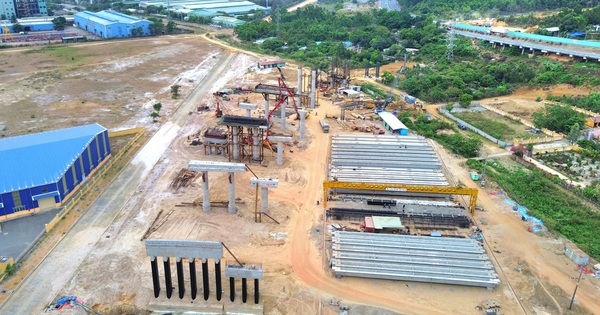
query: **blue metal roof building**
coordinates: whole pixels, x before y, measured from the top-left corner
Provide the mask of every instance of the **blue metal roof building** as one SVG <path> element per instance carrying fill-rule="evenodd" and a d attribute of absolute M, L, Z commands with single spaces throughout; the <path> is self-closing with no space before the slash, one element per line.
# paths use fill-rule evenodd
<path fill-rule="evenodd" d="M 87 178 L 110 157 L 110 148 L 108 132 L 105 128 L 97 124 L 88 125 L 0 139 L 0 217 L 7 218 L 15 217 L 25 213 L 59 206 L 69 198 Z"/>
<path fill-rule="evenodd" d="M 395 115 L 389 112 L 382 111 L 384 112 L 379 112 L 378 114 L 382 120 L 382 122 L 385 128 L 393 133 L 397 133 L 401 135 L 408 135 L 409 130 L 408 129 Z"/>
<path fill-rule="evenodd" d="M 74 21 L 77 26 L 78 27 L 96 35 L 106 39 L 111 38 L 131 37 L 133 28 L 140 28 L 142 36 L 151 35 L 149 28 L 149 25 L 153 23 L 144 19 L 131 16 L 110 10 L 105 10 L 95 13 L 88 11 L 81 12 L 74 14 Z"/>

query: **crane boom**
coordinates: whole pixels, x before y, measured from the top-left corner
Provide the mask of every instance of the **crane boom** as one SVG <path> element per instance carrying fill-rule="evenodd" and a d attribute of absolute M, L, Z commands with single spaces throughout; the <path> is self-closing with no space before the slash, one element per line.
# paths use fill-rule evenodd
<path fill-rule="evenodd" d="M 397 86 L 399 82 L 400 76 L 404 70 L 406 66 L 407 58 L 408 53 L 405 53 L 404 58 L 404 62 L 400 69 L 398 70 L 393 82 L 391 86 L 384 102 L 380 110 L 381 111 L 385 110 L 388 105 L 392 102 L 392 95 L 393 91 Z"/>

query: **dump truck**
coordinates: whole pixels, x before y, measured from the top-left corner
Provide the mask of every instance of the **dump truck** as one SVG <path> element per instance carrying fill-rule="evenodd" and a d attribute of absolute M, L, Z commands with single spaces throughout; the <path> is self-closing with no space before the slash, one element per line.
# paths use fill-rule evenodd
<path fill-rule="evenodd" d="M 330 128 L 328 123 L 325 119 L 321 119 L 323 120 L 320 120 L 320 124 L 324 133 L 328 133 L 329 132 L 329 128 Z"/>

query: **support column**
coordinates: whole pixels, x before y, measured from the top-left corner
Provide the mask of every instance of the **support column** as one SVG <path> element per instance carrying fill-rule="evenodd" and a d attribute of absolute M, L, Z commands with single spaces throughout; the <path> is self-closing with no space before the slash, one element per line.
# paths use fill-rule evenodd
<path fill-rule="evenodd" d="M 254 279 L 254 300 L 255 304 L 258 304 L 259 302 L 259 281 L 258 279 Z"/>
<path fill-rule="evenodd" d="M 210 291 L 209 286 L 209 281 L 208 270 L 207 259 L 203 258 L 202 261 L 202 271 L 203 283 L 203 287 L 204 299 L 208 301 Z"/>
<path fill-rule="evenodd" d="M 306 129 L 305 125 L 306 113 L 308 113 L 304 110 L 299 110 L 300 120 L 300 139 L 304 139 L 305 137 L 305 129 Z"/>
<path fill-rule="evenodd" d="M 233 302 L 234 302 L 235 298 L 235 279 L 232 277 L 230 277 L 230 301 Z"/>
<path fill-rule="evenodd" d="M 235 126 L 233 126 L 232 128 L 232 132 L 233 154 L 233 159 L 237 161 L 238 159 L 239 161 L 239 148 L 238 143 L 239 127 Z"/>
<path fill-rule="evenodd" d="M 316 70 L 313 70 L 312 73 L 311 83 L 310 106 L 311 108 L 315 108 L 316 90 L 316 74 L 317 76 Z"/>
<path fill-rule="evenodd" d="M 302 93 L 302 67 L 300 66 L 299 65 L 298 70 L 297 78 L 298 84 L 297 91 L 296 104 L 299 106 L 301 106 L 301 98 L 300 94 Z"/>
<path fill-rule="evenodd" d="M 183 299 L 185 291 L 184 281 L 183 262 L 181 257 L 177 257 L 176 260 L 177 275 L 178 285 L 178 291 L 180 299 Z"/>
<path fill-rule="evenodd" d="M 216 295 L 217 301 L 220 301 L 222 296 L 222 290 L 221 275 L 220 260 L 216 260 L 218 261 L 215 261 L 215 273 L 216 291 Z"/>
<path fill-rule="evenodd" d="M 268 206 L 268 188 L 264 187 L 262 187 L 261 190 L 261 210 L 262 212 L 267 214 L 269 213 Z"/>
<path fill-rule="evenodd" d="M 277 165 L 279 166 L 283 165 L 283 159 L 284 143 L 282 142 L 277 142 Z"/>
<path fill-rule="evenodd" d="M 242 302 L 245 303 L 246 303 L 247 297 L 247 280 L 246 278 L 242 278 Z"/>
<path fill-rule="evenodd" d="M 170 258 L 168 257 L 163 257 L 165 274 L 165 283 L 167 295 L 167 298 L 170 299 L 173 290 L 172 283 L 170 265 Z"/>
<path fill-rule="evenodd" d="M 260 154 L 259 135 L 259 129 L 257 128 L 252 128 L 252 132 L 253 136 L 252 135 L 253 145 L 253 160 L 255 161 L 259 161 L 260 159 Z"/>
<path fill-rule="evenodd" d="M 197 284 L 196 273 L 195 262 L 195 258 L 190 258 L 189 261 L 190 280 L 191 286 L 191 292 L 192 300 L 196 299 L 197 293 Z"/>
<path fill-rule="evenodd" d="M 246 117 L 251 117 L 251 109 L 246 109 Z"/>
<path fill-rule="evenodd" d="M 158 298 L 160 293 L 160 292 L 159 271 L 158 270 L 157 257 L 151 257 L 151 265 L 152 275 L 154 294 L 155 298 Z"/>
<path fill-rule="evenodd" d="M 283 103 L 282 101 L 280 106 L 281 114 L 281 131 L 285 131 L 286 129 L 286 112 L 285 107 L 286 109 L 286 104 L 292 96 L 286 97 L 286 99 Z"/>
<path fill-rule="evenodd" d="M 269 111 L 270 113 L 269 102 L 269 96 L 268 94 L 264 94 L 265 102 L 265 119 L 268 119 Z"/>
<path fill-rule="evenodd" d="M 208 172 L 204 171 L 202 172 L 203 188 L 203 211 L 205 212 L 209 212 L 211 208 L 210 207 L 209 187 L 208 180 Z"/>
<path fill-rule="evenodd" d="M 234 172 L 230 172 L 229 175 L 229 190 L 228 195 L 229 201 L 228 208 L 228 212 L 234 214 L 238 211 L 237 210 L 235 202 L 235 193 L 234 176 Z"/>

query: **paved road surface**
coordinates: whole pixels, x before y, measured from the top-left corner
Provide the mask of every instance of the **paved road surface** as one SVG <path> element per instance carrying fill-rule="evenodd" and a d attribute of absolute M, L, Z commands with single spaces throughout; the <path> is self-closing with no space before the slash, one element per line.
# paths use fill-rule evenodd
<path fill-rule="evenodd" d="M 70 279 L 111 223 L 134 193 L 136 189 L 149 173 L 176 136 L 189 117 L 189 112 L 194 110 L 199 102 L 209 91 L 212 85 L 227 68 L 236 55 L 232 54 L 224 54 L 211 71 L 198 85 L 190 95 L 174 113 L 170 119 L 157 131 L 136 156 L 110 184 L 47 256 L 25 279 L 21 284 L 7 299 L 0 308 L 0 314 L 41 314 L 46 305 L 50 303 Z"/>
<path fill-rule="evenodd" d="M 522 47 L 531 48 L 537 50 L 558 53 L 562 55 L 569 55 L 583 57 L 590 59 L 600 60 L 600 53 L 596 53 L 583 50 L 578 50 L 576 46 L 558 46 L 536 43 L 527 41 L 517 40 L 472 32 L 458 30 L 454 29 L 455 34 L 488 41 L 496 43 L 501 43 L 518 47 Z M 527 49 L 526 53 L 530 53 Z"/>

